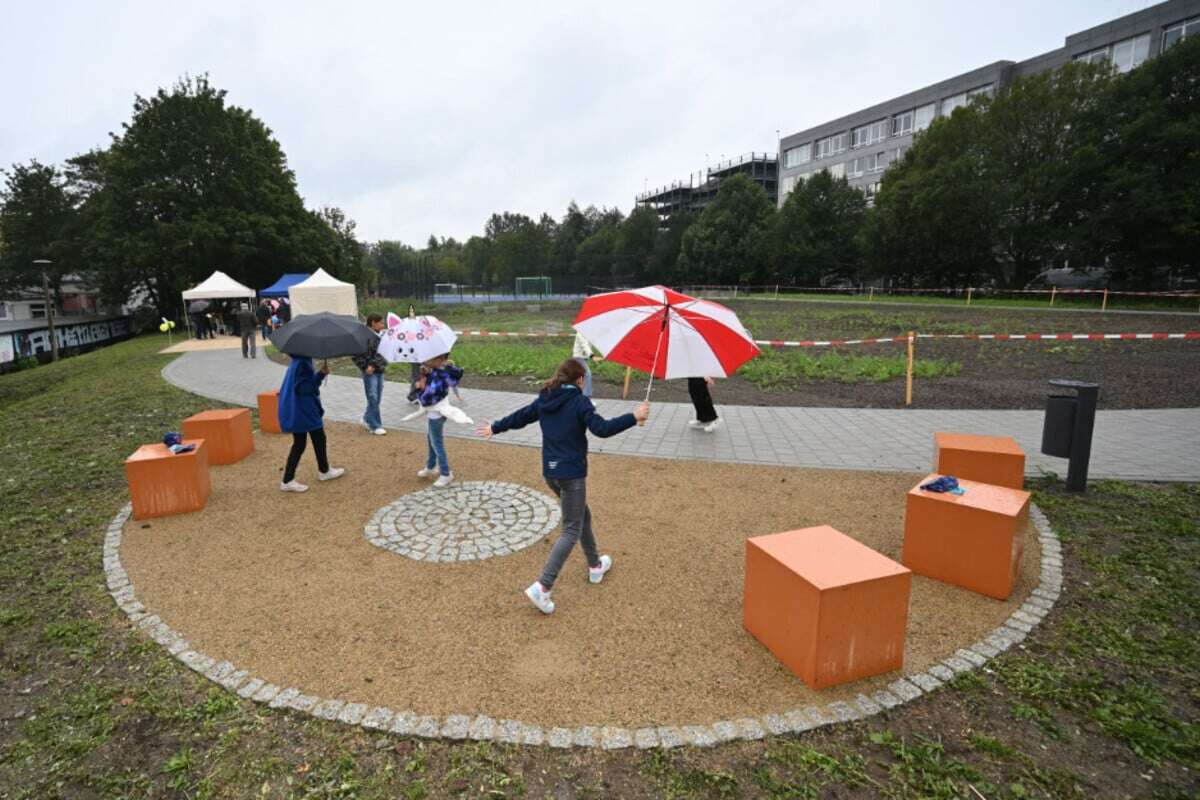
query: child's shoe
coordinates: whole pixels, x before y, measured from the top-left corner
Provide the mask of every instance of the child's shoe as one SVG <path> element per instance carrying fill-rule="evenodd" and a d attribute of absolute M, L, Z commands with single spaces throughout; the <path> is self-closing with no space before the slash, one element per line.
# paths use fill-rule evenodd
<path fill-rule="evenodd" d="M 705 423 L 701 422 L 696 419 L 692 419 L 687 422 L 687 425 L 691 428 L 697 429 L 705 427 Z"/>
<path fill-rule="evenodd" d="M 534 582 L 525 590 L 524 594 L 539 610 L 548 615 L 553 613 L 555 609 L 555 605 L 550 596 L 550 592 L 544 590 L 539 582 Z"/>
<path fill-rule="evenodd" d="M 288 482 L 281 482 L 280 489 L 285 492 L 295 492 L 299 493 L 307 491 L 309 487 L 306 485 L 302 484 L 295 480 Z"/>
<path fill-rule="evenodd" d="M 431 468 L 423 468 L 416 473 L 419 478 L 426 478 L 433 477 L 439 474 L 439 470 L 435 467 Z"/>
<path fill-rule="evenodd" d="M 327 472 L 319 472 L 319 480 L 324 481 L 333 480 L 342 476 L 345 472 L 344 468 L 331 467 Z"/>
<path fill-rule="evenodd" d="M 720 426 L 721 422 L 720 418 L 717 418 L 705 425 L 704 425 L 703 429 L 705 432 L 712 433 Z"/>
<path fill-rule="evenodd" d="M 454 478 L 453 474 L 451 472 L 450 474 L 442 475 L 434 482 L 433 486 L 436 488 L 444 488 L 448 486 L 453 482 Z"/>
<path fill-rule="evenodd" d="M 596 584 L 600 583 L 605 575 L 612 565 L 612 558 L 608 555 L 600 555 L 600 565 L 596 567 L 589 567 L 588 574 L 589 583 Z"/>

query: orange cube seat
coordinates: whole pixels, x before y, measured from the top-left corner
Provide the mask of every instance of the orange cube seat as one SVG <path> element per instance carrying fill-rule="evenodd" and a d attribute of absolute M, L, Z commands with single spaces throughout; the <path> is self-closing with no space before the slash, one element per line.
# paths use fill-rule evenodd
<path fill-rule="evenodd" d="M 259 416 L 259 428 L 261 432 L 276 433 L 283 433 L 279 423 L 278 408 L 279 391 L 277 390 L 258 394 L 257 401 Z"/>
<path fill-rule="evenodd" d="M 185 440 L 184 444 L 195 444 L 197 449 L 186 453 L 174 454 L 163 444 L 143 445 L 125 461 L 125 468 L 131 499 L 134 519 L 143 519 L 197 511 L 205 506 L 210 493 L 207 444 L 203 439 Z"/>
<path fill-rule="evenodd" d="M 202 439 L 207 443 L 209 463 L 220 465 L 236 463 L 251 453 L 254 449 L 250 415 L 250 410 L 246 408 L 212 410 L 201 412 L 183 421 L 182 432 L 185 439 Z"/>
<path fill-rule="evenodd" d="M 934 468 L 938 473 L 1015 489 L 1024 489 L 1025 453 L 1012 437 L 998 437 L 945 432 L 935 432 L 934 437 Z"/>
<path fill-rule="evenodd" d="M 902 560 L 913 572 L 1002 600 L 1008 598 L 1018 577 L 1030 502 L 1030 492 L 959 478 L 959 485 L 967 491 L 961 495 L 922 490 L 919 486 L 938 478 L 936 473 L 926 477 L 907 494 Z"/>
<path fill-rule="evenodd" d="M 811 688 L 821 688 L 899 669 L 903 663 L 911 585 L 910 570 L 831 527 L 820 526 L 747 539 L 744 594 L 744 627 Z"/>

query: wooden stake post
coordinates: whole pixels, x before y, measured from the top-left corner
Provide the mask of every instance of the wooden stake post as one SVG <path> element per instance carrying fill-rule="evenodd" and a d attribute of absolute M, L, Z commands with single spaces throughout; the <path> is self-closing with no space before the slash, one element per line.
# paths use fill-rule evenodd
<path fill-rule="evenodd" d="M 1050 305 L 1053 306 L 1054 304 L 1056 293 L 1056 287 L 1052 285 L 1050 300 Z"/>
<path fill-rule="evenodd" d="M 908 331 L 907 350 L 906 390 L 906 406 L 910 406 L 912 402 L 913 374 L 914 356 L 915 332 Z"/>
<path fill-rule="evenodd" d="M 632 369 L 631 367 L 627 367 L 624 380 L 622 399 L 627 399 L 631 380 Z"/>
<path fill-rule="evenodd" d="M 872 286 L 873 287 L 869 287 L 869 294 L 868 301 L 871 302 L 873 301 L 873 297 L 874 287 Z"/>
<path fill-rule="evenodd" d="M 1105 287 L 1102 302 L 1102 312 L 1106 311 L 1107 307 L 1107 302 L 1109 290 Z"/>
<path fill-rule="evenodd" d="M 968 287 L 967 292 L 967 306 L 971 305 L 973 292 L 973 288 Z"/>

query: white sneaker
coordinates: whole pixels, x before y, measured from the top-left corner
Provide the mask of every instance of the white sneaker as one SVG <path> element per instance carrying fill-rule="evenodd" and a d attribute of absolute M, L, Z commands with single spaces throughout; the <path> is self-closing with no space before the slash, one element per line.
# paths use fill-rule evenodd
<path fill-rule="evenodd" d="M 309 487 L 306 485 L 302 484 L 295 480 L 288 482 L 281 482 L 280 489 L 285 492 L 295 492 L 299 493 L 307 491 Z"/>
<path fill-rule="evenodd" d="M 524 592 L 525 596 L 540 610 L 545 614 L 549 615 L 553 613 L 555 609 L 555 605 L 551 597 L 551 593 L 543 590 L 540 582 L 533 582 Z"/>
<path fill-rule="evenodd" d="M 360 419 L 360 423 L 368 432 L 372 432 L 373 430 L 372 426 L 368 424 L 365 418 Z"/>
<path fill-rule="evenodd" d="M 372 430 L 373 434 L 381 436 L 383 435 L 387 435 L 387 430 L 382 427 L 379 427 Z"/>
<path fill-rule="evenodd" d="M 436 488 L 443 488 L 449 486 L 453 481 L 454 477 L 452 473 L 451 474 L 443 475 L 436 480 L 433 485 Z"/>
<path fill-rule="evenodd" d="M 701 428 L 705 427 L 705 423 L 700 422 L 699 420 L 694 419 L 687 421 L 687 425 L 691 428 Z"/>
<path fill-rule="evenodd" d="M 590 583 L 597 584 L 601 582 L 604 576 L 611 568 L 612 564 L 612 558 L 608 555 L 600 555 L 600 565 L 597 567 L 589 567 L 588 574 L 588 579 Z"/>
<path fill-rule="evenodd" d="M 319 473 L 319 480 L 324 481 L 333 480 L 342 476 L 345 472 L 345 468 L 334 468 L 332 467 L 326 472 Z"/>
<path fill-rule="evenodd" d="M 703 429 L 705 432 L 712 433 L 720 426 L 721 422 L 720 417 L 703 426 Z"/>
<path fill-rule="evenodd" d="M 439 470 L 435 467 L 431 468 L 423 468 L 416 473 L 418 478 L 427 478 L 439 475 Z"/>

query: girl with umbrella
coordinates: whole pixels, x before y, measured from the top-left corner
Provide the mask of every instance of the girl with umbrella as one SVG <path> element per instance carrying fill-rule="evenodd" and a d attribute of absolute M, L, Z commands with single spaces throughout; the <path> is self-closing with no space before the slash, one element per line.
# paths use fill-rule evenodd
<path fill-rule="evenodd" d="M 485 439 L 508 430 L 520 429 L 536 421 L 541 427 L 543 473 L 546 483 L 560 499 L 562 512 L 562 531 L 543 568 L 540 578 L 525 590 L 526 597 L 543 613 L 550 614 L 556 609 L 550 594 L 560 570 L 577 542 L 581 543 L 588 566 L 588 582 L 600 583 L 612 564 L 611 556 L 599 554 L 586 499 L 588 432 L 603 438 L 611 437 L 645 421 L 649 413 L 648 403 L 640 403 L 633 412 L 607 420 L 597 414 L 592 402 L 582 394 L 585 377 L 584 368 L 573 357 L 562 362 L 533 403 L 498 421 L 481 423 L 476 434 Z"/>
<path fill-rule="evenodd" d="M 329 371 L 327 363 L 323 363 L 319 371 L 314 371 L 312 359 L 307 356 L 293 356 L 280 390 L 278 408 L 281 431 L 293 434 L 293 443 L 288 456 L 280 489 L 286 492 L 305 492 L 310 487 L 295 480 L 296 470 L 307 445 L 307 440 L 311 438 L 319 472 L 318 479 L 324 481 L 336 479 L 344 474 L 344 468 L 334 468 L 329 465 L 323 421 L 324 410 L 319 398 L 321 385 Z"/>

